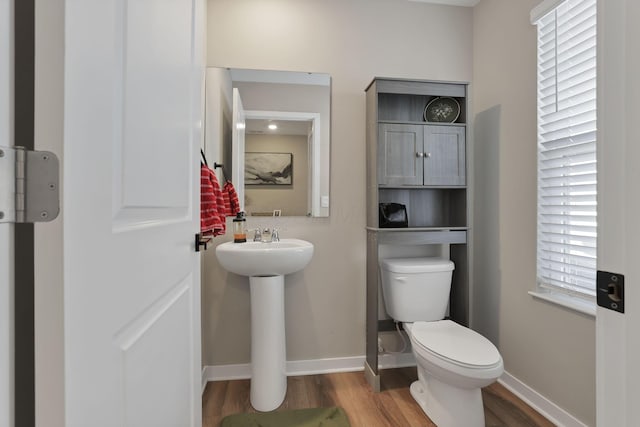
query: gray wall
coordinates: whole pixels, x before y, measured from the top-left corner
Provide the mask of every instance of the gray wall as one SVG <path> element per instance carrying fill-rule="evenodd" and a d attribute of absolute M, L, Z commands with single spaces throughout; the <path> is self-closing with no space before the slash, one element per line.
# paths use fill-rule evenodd
<path fill-rule="evenodd" d="M 255 0 L 210 0 L 208 4 L 208 66 L 324 72 L 332 75 L 331 184 L 330 218 L 283 218 L 276 220 L 248 219 L 248 227 L 280 225 L 281 237 L 297 237 L 311 241 L 315 246 L 314 258 L 305 270 L 286 278 L 285 293 L 288 360 L 301 360 L 364 355 L 365 347 L 365 125 L 364 90 L 374 76 L 470 81 L 472 74 L 472 9 L 392 0 L 285 0 L 274 2 Z M 204 254 L 203 307 L 204 365 L 247 363 L 250 359 L 249 291 L 247 278 L 227 274 L 219 266 L 211 249 Z M 215 239 L 217 244 L 230 238 Z"/>
<path fill-rule="evenodd" d="M 587 424 L 595 426 L 595 319 L 533 298 L 526 293 L 535 287 L 536 277 L 536 28 L 529 23 L 529 13 L 539 0 L 483 0 L 474 9 L 474 38 L 473 106 L 475 113 L 475 177 L 476 181 L 474 238 L 475 248 L 475 277 L 476 283 L 473 322 L 477 328 L 498 343 L 508 372 Z"/>

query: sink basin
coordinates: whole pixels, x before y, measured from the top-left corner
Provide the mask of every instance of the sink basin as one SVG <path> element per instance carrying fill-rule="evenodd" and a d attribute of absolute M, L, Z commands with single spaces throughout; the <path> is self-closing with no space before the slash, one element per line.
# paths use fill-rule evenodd
<path fill-rule="evenodd" d="M 309 262 L 313 254 L 313 244 L 304 240 L 288 238 L 275 242 L 255 242 L 237 243 L 229 242 L 219 245 L 216 250 L 216 254 L 220 263 L 226 270 L 239 275 L 250 276 L 277 276 L 290 274 L 303 269 Z"/>

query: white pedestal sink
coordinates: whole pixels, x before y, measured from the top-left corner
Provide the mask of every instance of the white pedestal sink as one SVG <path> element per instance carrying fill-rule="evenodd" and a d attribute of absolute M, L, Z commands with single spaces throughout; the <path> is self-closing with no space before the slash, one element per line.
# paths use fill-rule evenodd
<path fill-rule="evenodd" d="M 284 275 L 301 270 L 309 263 L 313 254 L 313 243 L 298 239 L 282 239 L 277 242 L 255 242 L 237 243 L 229 242 L 219 245 L 216 250 L 216 255 L 222 267 L 235 274 L 249 276 L 251 301 L 251 357 L 252 373 L 250 398 L 252 406 L 259 411 L 270 411 L 276 409 L 283 402 L 286 392 L 286 353 L 284 303 Z"/>

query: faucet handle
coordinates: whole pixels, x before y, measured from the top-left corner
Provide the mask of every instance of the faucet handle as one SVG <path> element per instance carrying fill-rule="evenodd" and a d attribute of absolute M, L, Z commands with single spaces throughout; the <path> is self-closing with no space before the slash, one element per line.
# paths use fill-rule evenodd
<path fill-rule="evenodd" d="M 279 231 L 278 229 L 274 227 L 272 230 L 271 235 L 271 241 L 274 242 L 280 241 L 279 235 Z"/>
<path fill-rule="evenodd" d="M 255 227 L 257 228 L 253 229 L 254 233 L 254 236 L 253 241 L 259 242 L 262 241 L 262 231 L 260 227 Z"/>

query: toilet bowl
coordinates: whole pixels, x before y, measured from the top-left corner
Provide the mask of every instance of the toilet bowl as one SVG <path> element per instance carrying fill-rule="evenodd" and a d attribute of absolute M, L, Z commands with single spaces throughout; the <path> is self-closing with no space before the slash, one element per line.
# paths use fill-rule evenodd
<path fill-rule="evenodd" d="M 417 363 L 418 379 L 410 387 L 411 394 L 431 420 L 439 427 L 484 427 L 484 412 L 481 392 L 481 388 L 493 383 L 503 372 L 503 361 L 498 351 L 492 343 L 481 335 L 450 320 L 444 320 L 433 322 L 420 322 L 403 324 L 411 340 L 414 355 Z"/>
<path fill-rule="evenodd" d="M 387 312 L 397 321 L 401 321 L 410 339 L 418 370 L 418 379 L 410 387 L 411 394 L 427 415 L 439 427 L 485 427 L 481 388 L 494 382 L 503 372 L 503 360 L 495 346 L 487 339 L 478 333 L 450 320 L 442 320 L 446 311 L 454 266 L 452 261 L 436 258 L 381 259 L 383 296 Z"/>

